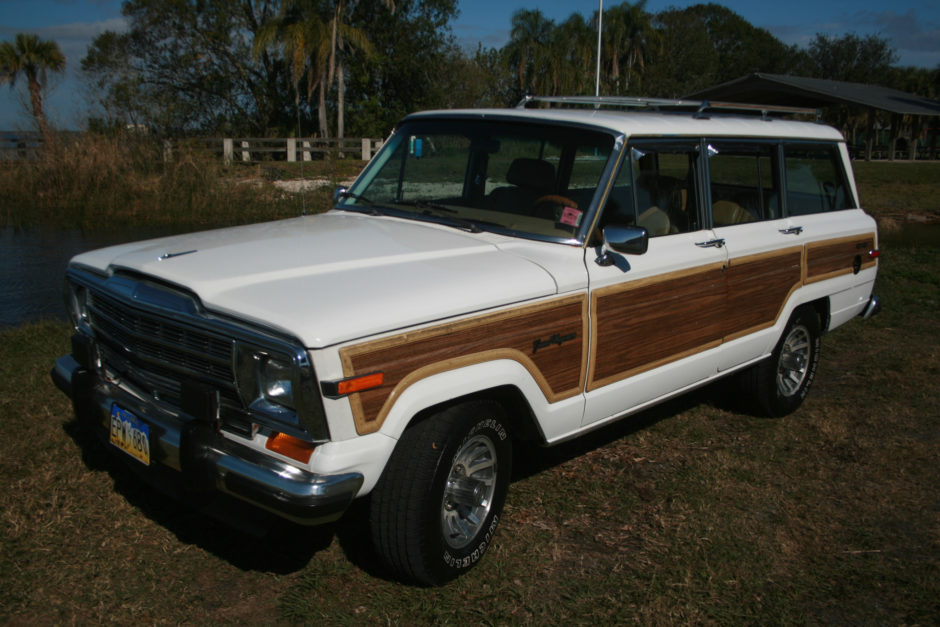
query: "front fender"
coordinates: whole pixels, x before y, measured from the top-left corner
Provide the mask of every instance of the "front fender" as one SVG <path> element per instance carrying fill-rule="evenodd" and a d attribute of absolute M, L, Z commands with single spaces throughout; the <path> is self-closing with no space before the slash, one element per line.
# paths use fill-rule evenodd
<path fill-rule="evenodd" d="M 579 426 L 583 413 L 584 400 L 581 394 L 551 404 L 530 372 L 521 363 L 508 359 L 500 359 L 466 366 L 432 375 L 410 385 L 395 400 L 379 432 L 397 440 L 417 414 L 432 407 L 461 398 L 506 386 L 516 387 L 527 402 L 536 421 L 538 430 L 549 441 L 555 433 L 568 431 Z"/>

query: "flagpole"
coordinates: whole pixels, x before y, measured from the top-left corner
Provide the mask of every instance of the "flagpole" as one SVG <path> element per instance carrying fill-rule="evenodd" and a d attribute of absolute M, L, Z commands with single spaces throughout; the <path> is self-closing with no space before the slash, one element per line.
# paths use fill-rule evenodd
<path fill-rule="evenodd" d="M 599 97 L 600 70 L 601 66 L 601 42 L 603 14 L 603 0 L 599 0 L 598 25 L 597 48 L 596 78 L 595 83 L 595 96 Z"/>

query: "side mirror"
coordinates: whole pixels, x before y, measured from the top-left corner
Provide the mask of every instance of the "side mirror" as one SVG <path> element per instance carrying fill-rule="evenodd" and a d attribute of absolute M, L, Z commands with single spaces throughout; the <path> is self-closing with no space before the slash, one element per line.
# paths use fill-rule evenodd
<path fill-rule="evenodd" d="M 603 228 L 603 243 L 604 247 L 617 252 L 627 254 L 643 254 L 647 252 L 649 239 L 648 230 L 642 227 L 609 225 Z"/>
<path fill-rule="evenodd" d="M 641 255 L 647 252 L 649 240 L 648 231 L 643 227 L 608 225 L 602 229 L 603 239 L 601 255 L 595 261 L 600 265 L 605 266 L 614 265 L 615 261 L 611 251 L 623 254 Z"/>
<path fill-rule="evenodd" d="M 344 198 L 349 188 L 341 186 L 334 188 L 333 199 L 334 204 L 338 204 Z"/>

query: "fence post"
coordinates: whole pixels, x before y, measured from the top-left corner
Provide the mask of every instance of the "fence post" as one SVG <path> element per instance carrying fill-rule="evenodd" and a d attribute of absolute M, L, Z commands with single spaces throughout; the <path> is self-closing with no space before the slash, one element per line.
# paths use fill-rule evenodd
<path fill-rule="evenodd" d="M 231 165 L 234 155 L 233 138 L 223 138 L 223 157 L 225 166 Z"/>
<path fill-rule="evenodd" d="M 287 138 L 287 162 L 296 162 L 297 150 L 296 138 Z"/>
<path fill-rule="evenodd" d="M 310 141 L 305 140 L 303 143 L 303 161 L 311 161 L 311 150 L 310 152 L 311 145 Z"/>
<path fill-rule="evenodd" d="M 371 158 L 371 140 L 367 138 L 363 138 L 361 141 L 361 157 L 362 161 L 369 161 Z"/>
<path fill-rule="evenodd" d="M 242 153 L 241 151 L 242 161 L 246 162 L 250 161 L 249 142 L 244 140 L 241 143 Z"/>

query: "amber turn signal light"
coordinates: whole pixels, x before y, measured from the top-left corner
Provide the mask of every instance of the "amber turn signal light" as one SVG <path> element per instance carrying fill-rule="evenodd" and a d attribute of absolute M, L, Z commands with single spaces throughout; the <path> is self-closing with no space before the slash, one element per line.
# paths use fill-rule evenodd
<path fill-rule="evenodd" d="M 296 460 L 302 463 L 308 463 L 316 446 L 314 443 L 305 441 L 290 435 L 279 433 L 273 433 L 268 439 L 265 445 L 266 449 L 276 452 Z"/>
<path fill-rule="evenodd" d="M 384 384 L 384 372 L 375 372 L 336 381 L 325 381 L 321 383 L 321 388 L 323 395 L 329 398 L 336 398 L 378 387 Z"/>

